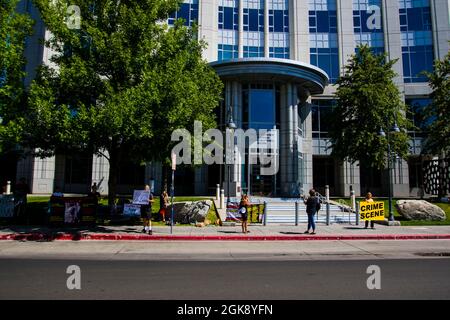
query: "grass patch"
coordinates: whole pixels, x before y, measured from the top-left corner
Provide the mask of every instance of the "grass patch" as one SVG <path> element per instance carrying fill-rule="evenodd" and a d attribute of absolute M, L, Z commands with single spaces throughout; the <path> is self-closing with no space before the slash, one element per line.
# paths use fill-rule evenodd
<path fill-rule="evenodd" d="M 450 203 L 432 203 L 443 209 L 446 214 L 446 220 L 440 221 L 416 220 L 407 220 L 403 217 L 400 214 L 397 210 L 396 205 L 397 200 L 401 200 L 398 198 L 394 198 L 392 202 L 392 209 L 394 216 L 395 220 L 401 221 L 402 226 L 422 226 L 445 225 L 450 225 Z M 373 199 L 376 201 L 383 201 L 385 205 L 385 215 L 386 219 L 389 215 L 388 210 L 388 199 Z M 350 206 L 352 202 L 348 199 L 335 199 L 336 202 L 345 204 Z M 363 201 L 365 198 L 356 198 L 356 201 Z"/>

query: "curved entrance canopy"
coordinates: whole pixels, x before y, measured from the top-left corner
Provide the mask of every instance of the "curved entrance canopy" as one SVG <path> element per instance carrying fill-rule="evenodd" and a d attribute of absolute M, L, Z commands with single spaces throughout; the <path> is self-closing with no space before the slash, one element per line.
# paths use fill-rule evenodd
<path fill-rule="evenodd" d="M 273 58 L 242 58 L 223 61 L 217 61 L 210 64 L 216 71 L 222 80 L 257 81 L 265 80 L 270 81 L 275 81 L 286 82 L 298 85 L 309 91 L 310 94 L 321 94 L 328 83 L 329 79 L 327 74 L 322 70 L 312 65 L 292 60 Z"/>

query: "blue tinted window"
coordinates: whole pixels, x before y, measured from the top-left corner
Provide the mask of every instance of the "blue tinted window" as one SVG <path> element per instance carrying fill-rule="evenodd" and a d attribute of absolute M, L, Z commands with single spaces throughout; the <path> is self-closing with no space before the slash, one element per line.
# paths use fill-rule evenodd
<path fill-rule="evenodd" d="M 256 129 L 272 129 L 275 124 L 276 118 L 275 111 L 275 107 L 274 90 L 261 90 L 251 89 L 250 92 L 250 127 Z"/>
<path fill-rule="evenodd" d="M 181 19 L 180 18 L 184 20 L 184 25 L 188 26 L 192 26 L 194 22 L 198 21 L 198 13 L 199 9 L 198 4 L 198 0 L 190 0 L 189 3 L 182 3 L 178 11 L 175 12 L 169 15 L 168 22 L 169 25 L 173 25 L 177 19 Z"/>
<path fill-rule="evenodd" d="M 290 49 L 287 47 L 270 47 L 269 50 L 269 57 L 274 58 L 290 59 Z"/>
<path fill-rule="evenodd" d="M 404 80 L 406 83 L 423 82 L 429 81 L 423 73 L 425 71 L 432 71 L 434 58 L 433 47 L 433 42 L 431 29 L 431 20 L 430 5 L 428 0 L 414 1 L 399 0 L 400 9 L 399 11 L 401 28 L 402 50 Z"/>
<path fill-rule="evenodd" d="M 353 0 L 353 16 L 355 40 L 355 47 L 364 44 L 369 46 L 374 54 L 383 54 L 385 50 L 384 47 L 384 37 L 382 19 L 382 4 L 381 0 Z M 355 52 L 357 52 L 356 48 Z"/>
<path fill-rule="evenodd" d="M 264 32 L 264 10 L 262 9 L 245 9 L 243 11 L 243 15 L 244 25 L 243 27 L 244 31 L 259 31 Z"/>
<path fill-rule="evenodd" d="M 336 100 L 319 100 L 315 99 L 311 101 L 312 107 L 311 105 L 312 117 L 312 131 L 313 137 L 318 138 L 326 138 L 330 129 L 332 116 L 331 115 L 332 111 L 336 104 Z"/>
<path fill-rule="evenodd" d="M 248 57 L 264 57 L 264 47 L 248 46 L 244 46 L 243 49 L 244 49 L 243 56 L 247 58 Z"/>
<path fill-rule="evenodd" d="M 236 45 L 231 45 L 219 44 L 218 47 L 218 60 L 221 61 L 226 60 L 237 59 L 238 57 L 238 46 Z"/>
<path fill-rule="evenodd" d="M 325 1 L 319 0 L 311 0 L 309 3 L 310 7 L 309 14 L 310 48 L 310 63 L 322 69 L 328 74 L 331 83 L 335 83 L 339 76 L 339 59 L 338 52 L 337 29 L 337 23 L 336 0 L 329 0 Z"/>
<path fill-rule="evenodd" d="M 220 6 L 219 9 L 219 23 L 218 25 L 219 29 L 234 30 L 238 30 L 238 8 L 226 7 Z"/>
<path fill-rule="evenodd" d="M 432 103 L 432 100 L 427 98 L 417 98 L 415 99 L 405 99 L 405 103 L 408 107 L 409 112 L 408 117 L 413 123 L 415 127 L 418 127 L 413 131 L 424 131 L 431 123 L 434 119 L 429 117 L 425 114 L 424 109 Z"/>

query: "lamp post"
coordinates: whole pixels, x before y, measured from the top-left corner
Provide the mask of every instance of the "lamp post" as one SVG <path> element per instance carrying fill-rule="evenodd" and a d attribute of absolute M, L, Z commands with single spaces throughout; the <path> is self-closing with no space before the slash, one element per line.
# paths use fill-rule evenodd
<path fill-rule="evenodd" d="M 400 132 L 400 130 L 396 123 L 390 130 L 391 131 L 388 131 L 386 135 L 382 128 L 380 129 L 379 136 L 385 137 L 387 138 L 388 148 L 387 158 L 388 166 L 389 183 L 388 184 L 388 194 L 389 198 L 388 203 L 389 215 L 388 220 L 390 221 L 394 221 L 394 215 L 392 209 L 392 182 L 391 161 L 391 157 L 390 138 L 390 134 Z"/>
<path fill-rule="evenodd" d="M 227 123 L 227 128 L 228 128 L 230 132 L 231 139 L 230 147 L 233 147 L 233 151 L 234 149 L 234 131 L 237 127 L 235 123 L 233 121 L 232 112 L 232 108 L 230 105 L 229 112 L 229 119 Z M 228 168 L 228 172 L 227 191 L 227 208 L 229 207 L 230 199 L 230 193 L 231 173 L 231 164 L 227 164 Z"/>

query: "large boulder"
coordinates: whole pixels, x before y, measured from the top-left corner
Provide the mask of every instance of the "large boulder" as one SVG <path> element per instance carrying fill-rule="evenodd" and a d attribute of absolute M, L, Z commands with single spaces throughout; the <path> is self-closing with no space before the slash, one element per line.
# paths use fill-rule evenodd
<path fill-rule="evenodd" d="M 202 201 L 175 203 L 174 204 L 174 218 L 175 222 L 182 223 L 195 223 L 200 222 L 200 223 L 204 222 L 210 209 L 212 205 L 212 200 L 202 200 Z M 169 206 L 167 211 L 169 215 L 171 211 L 171 206 Z"/>
<path fill-rule="evenodd" d="M 424 200 L 398 200 L 396 204 L 397 209 L 400 214 L 405 218 L 409 220 L 425 220 L 440 221 L 446 219 L 446 215 L 444 211 L 439 207 Z"/>

